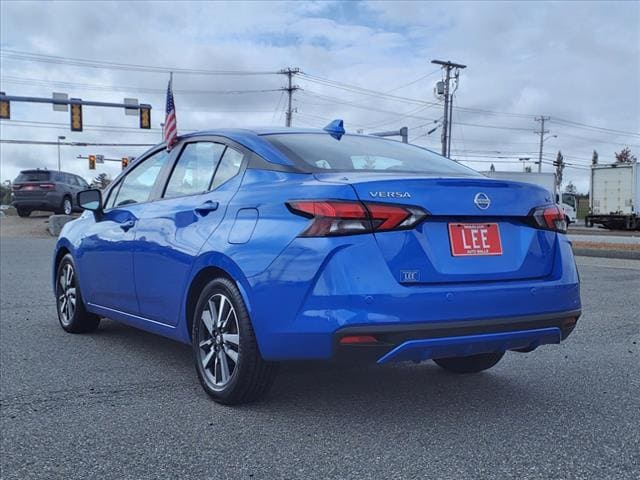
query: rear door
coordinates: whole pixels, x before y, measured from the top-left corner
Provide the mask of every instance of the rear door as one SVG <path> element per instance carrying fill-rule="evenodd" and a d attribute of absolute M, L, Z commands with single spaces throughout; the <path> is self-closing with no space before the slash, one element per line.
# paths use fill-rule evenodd
<path fill-rule="evenodd" d="M 48 198 L 46 194 L 55 190 L 56 172 L 44 170 L 34 170 L 32 171 L 24 171 L 20 173 L 13 183 L 12 188 L 15 200 L 44 201 Z"/>
<path fill-rule="evenodd" d="M 193 262 L 204 244 L 223 219 L 229 202 L 239 187 L 246 151 L 237 145 L 232 145 L 219 138 L 200 138 L 177 146 L 174 150 L 178 151 L 172 170 L 159 198 L 146 208 L 137 224 L 134 264 L 137 293 L 142 316 L 164 324 L 173 325 L 177 323 Z"/>
<path fill-rule="evenodd" d="M 79 251 L 78 265 L 84 293 L 89 302 L 103 307 L 135 315 L 139 310 L 135 288 L 133 265 L 133 254 L 137 223 L 153 198 L 155 190 L 159 182 L 169 165 L 170 156 L 164 148 L 138 161 L 110 190 L 105 202 L 105 210 L 103 215 L 86 229 Z"/>

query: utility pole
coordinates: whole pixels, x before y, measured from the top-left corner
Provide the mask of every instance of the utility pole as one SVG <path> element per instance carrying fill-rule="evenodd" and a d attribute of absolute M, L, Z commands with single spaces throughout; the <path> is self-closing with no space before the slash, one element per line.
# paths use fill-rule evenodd
<path fill-rule="evenodd" d="M 450 89 L 451 71 L 455 69 L 454 77 L 457 79 L 459 75 L 459 70 L 466 68 L 466 65 L 455 63 L 450 61 L 432 60 L 431 63 L 439 65 L 445 70 L 444 93 L 444 111 L 442 137 L 442 155 L 448 157 L 450 156 L 450 149 L 452 106 L 452 94 Z"/>
<path fill-rule="evenodd" d="M 67 138 L 64 136 L 58 136 L 57 138 L 58 158 L 58 171 L 61 171 L 61 159 L 60 144 L 60 140 L 64 140 Z"/>
<path fill-rule="evenodd" d="M 538 166 L 538 173 L 542 172 L 541 171 L 543 151 L 544 139 L 544 135 L 550 131 L 545 129 L 545 121 L 550 120 L 550 116 L 541 116 L 539 117 L 535 117 L 535 120 L 541 122 L 541 126 L 540 131 L 536 131 L 535 133 L 540 135 L 539 151 Z"/>
<path fill-rule="evenodd" d="M 283 90 L 287 92 L 288 96 L 288 105 L 286 115 L 286 126 L 291 128 L 292 122 L 292 113 L 293 115 L 292 100 L 293 92 L 299 89 L 300 87 L 293 85 L 293 75 L 294 75 L 300 72 L 300 68 L 293 68 L 289 67 L 280 71 L 280 73 L 287 75 L 288 79 L 287 88 L 286 86 Z"/>

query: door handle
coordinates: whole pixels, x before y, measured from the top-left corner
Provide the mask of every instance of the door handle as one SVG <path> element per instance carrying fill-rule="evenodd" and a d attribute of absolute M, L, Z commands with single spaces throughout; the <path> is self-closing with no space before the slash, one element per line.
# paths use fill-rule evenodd
<path fill-rule="evenodd" d="M 120 224 L 120 228 L 126 232 L 130 229 L 135 225 L 135 221 L 133 220 L 129 220 Z"/>
<path fill-rule="evenodd" d="M 205 216 L 210 212 L 217 210 L 219 205 L 218 202 L 208 201 L 207 201 L 202 204 L 194 209 L 195 213 L 201 216 Z"/>

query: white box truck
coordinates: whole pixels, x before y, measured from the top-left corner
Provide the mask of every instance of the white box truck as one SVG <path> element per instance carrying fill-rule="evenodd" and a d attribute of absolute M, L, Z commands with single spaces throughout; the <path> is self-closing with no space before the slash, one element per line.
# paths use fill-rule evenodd
<path fill-rule="evenodd" d="M 589 203 L 590 209 L 589 213 L 585 218 L 585 226 L 592 226 L 597 223 L 609 229 L 640 230 L 640 169 L 637 161 L 632 163 L 620 163 L 604 165 L 592 165 L 591 170 L 590 197 Z"/>
<path fill-rule="evenodd" d="M 576 199 L 574 195 L 569 193 L 560 194 L 556 181 L 556 177 L 555 173 L 545 172 L 529 172 L 507 171 L 486 171 L 482 173 L 491 178 L 510 180 L 534 184 L 543 187 L 549 191 L 557 204 L 564 210 L 568 223 L 576 223 Z"/>

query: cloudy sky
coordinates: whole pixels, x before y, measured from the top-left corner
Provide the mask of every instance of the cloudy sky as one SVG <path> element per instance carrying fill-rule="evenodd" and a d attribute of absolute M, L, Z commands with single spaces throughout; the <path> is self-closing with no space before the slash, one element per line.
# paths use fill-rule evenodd
<path fill-rule="evenodd" d="M 274 72 L 293 66 L 303 71 L 293 79 L 301 89 L 294 94 L 294 125 L 320 127 L 337 117 L 344 119 L 347 130 L 371 132 L 409 126 L 410 141 L 439 150 L 440 130 L 427 134 L 442 119 L 442 105 L 432 91 L 442 72 L 429 62 L 436 57 L 469 65 L 461 74 L 455 100 L 452 149 L 454 157 L 477 169 L 522 170 L 521 157 L 538 158 L 537 115 L 551 116 L 542 169 L 552 171 L 551 160 L 560 149 L 569 165 L 564 176 L 586 192 L 591 153 L 596 148 L 602 164 L 613 160 L 613 153 L 627 146 L 640 155 L 640 4 L 636 2 L 391 2 L 32 2 L 3 0 L 0 4 L 1 90 L 8 94 L 50 97 L 53 91 L 88 100 L 121 102 L 124 97 L 134 97 L 153 106 L 151 131 L 138 130 L 138 119 L 119 110 L 84 107 L 85 132 L 69 132 L 69 113 L 54 112 L 49 104 L 11 104 L 11 120 L 0 123 L 1 139 L 55 141 L 59 134 L 74 142 L 159 143 L 168 73 L 173 68 L 179 132 L 223 126 L 283 125 L 285 103 L 281 90 L 287 78 Z M 0 179 L 13 179 L 21 168 L 57 167 L 57 147 L 2 144 L 0 148 Z M 113 176 L 119 172 L 119 164 L 104 164 L 94 173 L 76 156 L 97 153 L 114 158 L 142 153 L 145 147 L 62 147 L 62 167 L 90 179 L 102 170 Z"/>

